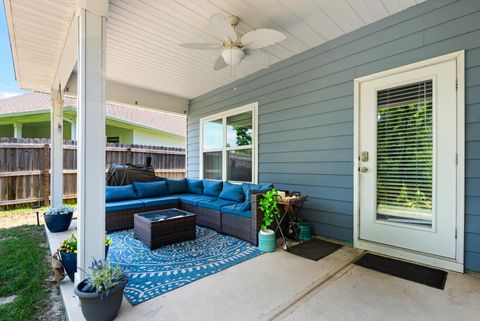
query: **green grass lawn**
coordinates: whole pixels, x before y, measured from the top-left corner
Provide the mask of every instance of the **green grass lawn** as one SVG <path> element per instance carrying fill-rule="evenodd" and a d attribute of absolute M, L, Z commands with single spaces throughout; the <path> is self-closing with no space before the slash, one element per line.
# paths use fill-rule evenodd
<path fill-rule="evenodd" d="M 20 226 L 0 229 L 0 297 L 7 297 L 13 295 L 17 296 L 13 302 L 0 306 L 0 320 L 36 320 L 41 318 L 40 313 L 49 303 L 49 291 L 51 284 L 46 280 L 51 273 L 49 265 L 46 259 L 47 249 L 45 245 L 47 241 L 44 232 L 43 226 L 29 225 Z"/>

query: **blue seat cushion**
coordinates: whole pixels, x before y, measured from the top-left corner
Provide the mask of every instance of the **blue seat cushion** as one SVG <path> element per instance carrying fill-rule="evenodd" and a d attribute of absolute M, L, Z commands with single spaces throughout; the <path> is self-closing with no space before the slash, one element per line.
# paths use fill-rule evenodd
<path fill-rule="evenodd" d="M 138 199 L 138 197 L 134 190 L 133 185 L 129 184 L 131 185 L 117 186 L 106 186 L 106 202 L 110 202 L 119 201 L 125 200 Z"/>
<path fill-rule="evenodd" d="M 204 195 L 213 196 L 218 197 L 218 196 L 222 190 L 223 182 L 221 181 L 209 180 L 205 180 L 203 181 L 204 191 Z"/>
<path fill-rule="evenodd" d="M 221 199 L 217 199 L 215 200 L 209 200 L 211 201 L 202 200 L 198 201 L 198 207 L 202 207 L 212 209 L 219 211 L 220 211 L 221 207 L 224 206 L 228 205 L 237 204 L 236 202 L 228 200 Z"/>
<path fill-rule="evenodd" d="M 204 189 L 202 180 L 194 179 L 187 179 L 187 192 L 190 193 L 201 195 L 203 195 L 203 191 Z"/>
<path fill-rule="evenodd" d="M 219 195 L 219 198 L 222 199 L 234 201 L 240 203 L 244 202 L 245 200 L 245 194 L 243 190 L 242 185 L 234 184 L 231 183 L 227 181 L 225 182 L 224 182 L 222 191 Z"/>
<path fill-rule="evenodd" d="M 156 206 L 170 204 L 172 205 L 172 207 L 176 206 L 179 201 L 179 198 L 170 196 L 161 196 L 163 197 L 143 198 L 140 200 L 143 201 L 145 205 L 145 207 Z"/>
<path fill-rule="evenodd" d="M 263 193 L 275 187 L 271 184 L 261 184 L 243 183 L 242 186 L 245 196 L 245 201 L 244 201 L 241 209 L 242 211 L 246 211 L 251 210 L 251 194 L 254 194 Z"/>
<path fill-rule="evenodd" d="M 168 191 L 167 186 L 165 181 L 155 181 L 153 182 L 134 182 L 133 185 L 137 193 L 140 198 L 147 198 L 164 196 L 169 194 Z"/>
<path fill-rule="evenodd" d="M 221 207 L 221 212 L 224 213 L 235 215 L 247 218 L 251 218 L 251 211 L 249 210 L 244 211 L 242 208 L 243 204 L 231 204 L 233 205 L 228 205 Z"/>
<path fill-rule="evenodd" d="M 107 202 L 106 205 L 106 212 L 131 209 L 142 209 L 144 208 L 144 204 L 141 200 L 137 199 L 135 200 L 127 200 L 119 201 Z"/>
<path fill-rule="evenodd" d="M 198 206 L 198 201 L 210 201 L 218 199 L 216 197 L 201 195 L 191 193 L 188 193 L 184 194 L 175 194 L 170 196 L 179 198 L 181 203 L 190 205 L 194 206 Z"/>
<path fill-rule="evenodd" d="M 170 194 L 176 194 L 183 193 L 187 193 L 187 179 L 183 178 L 183 179 L 174 180 L 168 179 L 166 181 L 169 193 Z"/>

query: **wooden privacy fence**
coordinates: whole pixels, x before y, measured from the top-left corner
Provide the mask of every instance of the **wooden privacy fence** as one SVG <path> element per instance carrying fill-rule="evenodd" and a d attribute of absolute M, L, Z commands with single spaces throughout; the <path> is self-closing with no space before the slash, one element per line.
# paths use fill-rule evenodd
<path fill-rule="evenodd" d="M 41 202 L 48 205 L 50 194 L 50 139 L 33 139 L 0 138 L 0 209 Z M 145 164 L 146 157 L 150 156 L 152 160 L 151 164 L 154 168 L 157 176 L 172 178 L 180 178 L 185 177 L 185 150 L 181 148 L 176 148 L 128 144 L 117 144 L 107 143 L 106 148 L 106 171 L 111 164 L 122 163 Z M 76 199 L 77 157 L 77 147 L 74 141 L 64 141 L 63 177 L 64 185 L 64 199 Z"/>

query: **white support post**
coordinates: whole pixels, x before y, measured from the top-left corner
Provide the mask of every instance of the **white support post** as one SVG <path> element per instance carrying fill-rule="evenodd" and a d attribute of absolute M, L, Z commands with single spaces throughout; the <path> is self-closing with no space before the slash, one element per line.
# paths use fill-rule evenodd
<path fill-rule="evenodd" d="M 69 124 L 71 124 L 71 139 L 72 141 L 76 141 L 77 139 L 77 125 L 76 121 L 73 121 Z"/>
<path fill-rule="evenodd" d="M 78 202 L 78 225 L 77 230 L 78 244 L 76 284 L 84 278 L 93 259 L 104 259 L 105 253 L 104 237 L 105 229 L 105 95 L 105 36 L 106 16 L 108 5 L 108 0 L 96 1 L 83 0 L 79 2 L 78 63 L 78 112 L 77 116 L 78 126 L 77 144 L 78 148 L 78 173 L 77 180 Z"/>
<path fill-rule="evenodd" d="M 21 123 L 15 123 L 13 124 L 14 130 L 14 138 L 22 138 L 22 134 L 23 124 Z"/>
<path fill-rule="evenodd" d="M 51 114 L 51 133 L 50 137 L 51 141 L 50 156 L 51 167 L 50 186 L 51 207 L 57 207 L 63 204 L 63 94 L 61 89 L 53 89 L 51 92 L 52 105 Z"/>

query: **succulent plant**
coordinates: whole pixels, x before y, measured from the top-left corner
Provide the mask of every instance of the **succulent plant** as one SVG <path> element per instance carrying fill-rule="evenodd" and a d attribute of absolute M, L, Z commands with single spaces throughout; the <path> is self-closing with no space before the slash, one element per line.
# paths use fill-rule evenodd
<path fill-rule="evenodd" d="M 71 207 L 63 205 L 56 207 L 52 207 L 48 209 L 45 213 L 45 215 L 64 215 L 71 214 L 75 209 L 72 207 Z"/>

